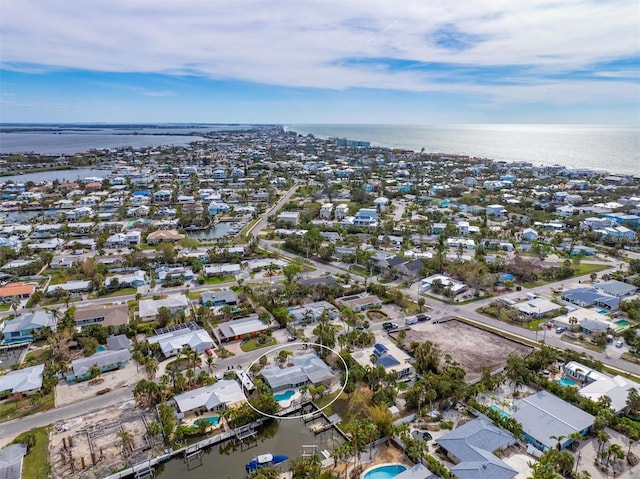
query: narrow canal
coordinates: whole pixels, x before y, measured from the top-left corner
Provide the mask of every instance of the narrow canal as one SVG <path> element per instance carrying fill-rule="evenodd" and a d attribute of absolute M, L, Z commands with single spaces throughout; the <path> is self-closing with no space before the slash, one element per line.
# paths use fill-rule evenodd
<path fill-rule="evenodd" d="M 170 479 L 178 478 L 189 479 L 246 479 L 245 465 L 260 454 L 287 455 L 290 459 L 301 456 L 303 445 L 316 445 L 318 455 L 324 450 L 331 451 L 345 441 L 335 427 L 316 435 L 310 430 L 311 424 L 318 424 L 320 420 L 305 424 L 301 418 L 291 419 L 272 420 L 265 423 L 254 439 L 247 439 L 242 442 L 228 441 L 212 447 L 202 452 L 202 462 L 197 458 L 191 459 L 187 464 L 181 455 L 157 468 L 155 478 Z M 284 462 L 280 467 L 282 471 L 288 470 L 288 462 Z"/>

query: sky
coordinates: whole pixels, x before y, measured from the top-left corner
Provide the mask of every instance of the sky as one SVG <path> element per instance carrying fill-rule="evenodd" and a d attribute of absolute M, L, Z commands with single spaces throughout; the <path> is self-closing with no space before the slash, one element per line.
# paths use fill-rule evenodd
<path fill-rule="evenodd" d="M 640 4 L 635 0 L 255 0 L 5 0 L 0 7 L 0 122 L 189 122 L 307 124 L 311 123 L 408 124 L 477 123 L 547 123 L 640 125 Z"/>

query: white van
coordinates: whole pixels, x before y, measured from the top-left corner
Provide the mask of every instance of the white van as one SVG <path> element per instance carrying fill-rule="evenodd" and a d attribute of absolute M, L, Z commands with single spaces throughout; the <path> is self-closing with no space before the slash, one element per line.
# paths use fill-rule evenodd
<path fill-rule="evenodd" d="M 407 317 L 405 323 L 406 325 L 410 325 L 417 324 L 418 320 L 416 317 Z"/>

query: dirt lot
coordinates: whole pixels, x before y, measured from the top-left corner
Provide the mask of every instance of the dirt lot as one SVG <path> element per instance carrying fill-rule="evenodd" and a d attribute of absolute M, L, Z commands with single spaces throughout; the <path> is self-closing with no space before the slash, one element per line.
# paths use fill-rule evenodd
<path fill-rule="evenodd" d="M 155 419 L 150 412 L 134 408 L 132 403 L 127 403 L 121 406 L 108 408 L 67 422 L 56 424 L 51 434 L 50 443 L 50 462 L 52 466 L 52 477 L 65 478 L 69 477 L 86 479 L 103 478 L 129 464 L 134 464 L 152 458 L 163 449 L 161 438 L 149 438 L 146 434 L 146 425 Z M 132 442 L 125 453 L 123 448 L 122 431 L 129 432 Z"/>
<path fill-rule="evenodd" d="M 56 386 L 55 397 L 55 406 L 59 407 L 86 399 L 94 397 L 98 391 L 106 389 L 116 389 L 124 387 L 133 387 L 139 380 L 147 378 L 146 374 L 142 368 L 138 368 L 135 362 L 131 361 L 128 365 L 121 369 L 108 372 L 101 375 L 95 383 L 88 381 L 82 381 L 78 383 L 68 384 L 63 380 Z"/>
<path fill-rule="evenodd" d="M 531 352 L 532 348 L 456 320 L 450 320 L 434 324 L 430 322 L 419 323 L 411 327 L 407 332 L 405 344 L 409 344 L 413 341 L 423 342 L 429 340 L 439 347 L 443 355 L 447 353 L 466 370 L 466 381 L 470 382 L 479 378 L 483 368 L 488 367 L 494 370 L 506 365 L 506 359 L 512 352 L 525 357 Z"/>

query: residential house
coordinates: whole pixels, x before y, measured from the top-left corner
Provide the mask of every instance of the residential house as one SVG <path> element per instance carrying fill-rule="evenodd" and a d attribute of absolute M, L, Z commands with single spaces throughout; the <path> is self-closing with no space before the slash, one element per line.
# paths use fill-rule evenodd
<path fill-rule="evenodd" d="M 519 473 L 497 457 L 494 452 L 503 450 L 510 446 L 514 445 L 516 441 L 512 434 L 495 426 L 488 418 L 481 416 L 455 429 L 436 440 L 437 444 L 446 452 L 447 456 L 455 465 L 449 469 L 457 479 L 475 479 L 480 478 L 503 479 L 511 479 Z"/>
<path fill-rule="evenodd" d="M 130 339 L 124 334 L 118 335 L 112 335 L 107 338 L 107 349 L 112 351 L 124 349 L 131 350 L 132 343 Z"/>
<path fill-rule="evenodd" d="M 423 262 L 419 259 L 407 261 L 399 265 L 395 268 L 398 273 L 404 280 L 408 281 L 412 281 L 419 277 L 421 272 L 425 266 Z"/>
<path fill-rule="evenodd" d="M 160 229 L 150 233 L 147 237 L 147 244 L 156 244 L 164 242 L 172 242 L 174 243 L 185 238 L 184 234 L 180 234 L 177 230 L 164 230 Z"/>
<path fill-rule="evenodd" d="M 130 273 L 109 276 L 105 278 L 105 287 L 108 289 L 112 289 L 130 287 L 136 288 L 149 283 L 145 271 L 141 270 L 137 270 Z"/>
<path fill-rule="evenodd" d="M 561 310 L 562 306 L 546 299 L 545 298 L 537 297 L 514 305 L 514 308 L 518 311 L 519 315 L 529 318 L 542 318 L 548 315 Z"/>
<path fill-rule="evenodd" d="M 23 443 L 18 443 L 12 444 L 0 449 L 0 477 L 4 479 L 22 479 L 22 469 L 24 457 L 28 454 L 27 445 Z"/>
<path fill-rule="evenodd" d="M 360 312 L 370 308 L 380 307 L 382 305 L 382 301 L 375 295 L 370 295 L 366 293 L 359 293 L 361 294 L 352 295 L 339 298 L 336 299 L 336 303 L 340 306 L 347 306 L 356 312 Z"/>
<path fill-rule="evenodd" d="M 211 202 L 208 207 L 208 213 L 211 215 L 216 215 L 228 212 L 230 209 L 229 205 L 225 203 L 217 201 L 211 201 Z"/>
<path fill-rule="evenodd" d="M 183 315 L 189 304 L 187 297 L 182 294 L 172 294 L 174 295 L 169 295 L 165 298 L 156 300 L 152 299 L 143 299 L 139 301 L 139 317 L 140 321 L 147 321 L 156 320 L 159 309 L 165 307 L 173 314 L 181 312 Z"/>
<path fill-rule="evenodd" d="M 252 315 L 250 316 L 221 323 L 219 325 L 213 332 L 219 342 L 226 342 L 254 337 L 266 332 L 269 327 L 269 325 L 260 320 L 257 315 Z"/>
<path fill-rule="evenodd" d="M 105 242 L 105 248 L 122 248 L 127 247 L 133 245 L 139 245 L 141 241 L 141 231 L 137 230 L 131 230 L 124 233 L 116 233 L 109 236 Z"/>
<path fill-rule="evenodd" d="M 4 344 L 8 344 L 20 342 L 33 341 L 35 331 L 39 331 L 45 328 L 50 328 L 55 331 L 57 323 L 54 314 L 41 310 L 23 314 L 15 318 L 1 323 L 4 326 L 2 330 Z"/>
<path fill-rule="evenodd" d="M 578 305 L 582 307 L 596 306 L 601 308 L 605 308 L 609 310 L 614 310 L 618 308 L 620 303 L 620 299 L 616 297 L 602 292 L 592 287 L 581 287 L 563 291 L 559 294 L 562 300 Z"/>
<path fill-rule="evenodd" d="M 439 274 L 435 274 L 421 280 L 419 287 L 419 292 L 423 292 L 428 290 L 432 288 L 435 283 L 448 290 L 455 296 L 463 292 L 467 289 L 467 285 L 463 283 L 448 276 Z"/>
<path fill-rule="evenodd" d="M 335 207 L 334 216 L 337 221 L 339 221 L 343 219 L 347 216 L 348 212 L 348 205 L 343 203 L 340 203 Z"/>
<path fill-rule="evenodd" d="M 295 325 L 305 324 L 317 321 L 320 316 L 324 313 L 331 319 L 335 319 L 338 315 L 338 310 L 330 303 L 326 301 L 319 301 L 317 302 L 309 303 L 294 309 L 290 309 L 289 313 L 292 318 L 292 323 Z"/>
<path fill-rule="evenodd" d="M 204 266 L 203 271 L 206 277 L 211 277 L 215 276 L 219 277 L 234 276 L 240 274 L 241 270 L 241 266 L 238 264 L 224 263 L 226 264 L 216 264 L 208 265 Z"/>
<path fill-rule="evenodd" d="M 56 295 L 60 291 L 68 291 L 72 295 L 77 295 L 81 293 L 90 291 L 92 287 L 91 285 L 91 281 L 85 280 L 76 280 L 63 283 L 51 285 L 47 288 L 47 295 L 52 296 Z"/>
<path fill-rule="evenodd" d="M 378 225 L 379 215 L 376 209 L 366 208 L 361 208 L 356 214 L 353 220 L 353 225 L 361 227 L 375 227 Z"/>
<path fill-rule="evenodd" d="M 42 364 L 11 371 L 4 375 L 0 376 L 0 392 L 8 391 L 12 395 L 16 394 L 20 396 L 29 395 L 36 393 L 41 389 L 43 380 L 44 364 Z"/>
<path fill-rule="evenodd" d="M 515 403 L 513 416 L 516 421 L 521 424 L 525 440 L 541 451 L 545 451 L 555 447 L 559 444 L 562 450 L 574 441 L 569 437 L 574 433 L 580 433 L 585 437 L 593 424 L 594 417 L 575 406 L 546 391 L 542 390 Z M 558 441 L 558 437 L 563 438 Z"/>
<path fill-rule="evenodd" d="M 219 307 L 227 305 L 237 305 L 239 301 L 238 297 L 233 291 L 229 290 L 223 290 L 221 291 L 205 291 L 200 294 L 200 298 L 203 306 L 214 307 Z"/>
<path fill-rule="evenodd" d="M 289 224 L 295 226 L 297 226 L 299 222 L 299 216 L 300 216 L 299 212 L 295 211 L 285 211 L 281 213 L 277 216 L 278 221 Z"/>
<path fill-rule="evenodd" d="M 0 302 L 9 302 L 16 298 L 21 300 L 29 298 L 37 288 L 37 284 L 31 283 L 13 282 L 15 283 L 9 283 L 1 287 L 0 288 Z M 2 268 L 6 270 L 6 265 Z"/>
<path fill-rule="evenodd" d="M 74 327 L 81 328 L 94 324 L 98 324 L 104 327 L 112 326 L 117 327 L 123 325 L 128 324 L 129 320 L 129 310 L 127 304 L 97 304 L 93 305 L 77 307 L 74 313 Z"/>
<path fill-rule="evenodd" d="M 330 220 L 333 209 L 333 204 L 331 203 L 326 203 L 321 206 L 319 213 L 319 215 L 321 219 Z"/>
<path fill-rule="evenodd" d="M 363 367 L 369 367 L 373 364 L 375 366 L 382 366 L 386 373 L 395 373 L 397 380 L 408 381 L 414 376 L 415 372 L 410 362 L 411 358 L 391 341 L 386 338 L 382 339 L 372 347 L 368 347 L 352 353 L 352 357 Z"/>
<path fill-rule="evenodd" d="M 129 350 L 125 349 L 113 351 L 108 350 L 99 351 L 92 355 L 87 357 L 83 357 L 72 361 L 71 364 L 72 373 L 65 377 L 66 381 L 70 383 L 91 379 L 93 367 L 97 367 L 102 373 L 119 369 L 125 367 L 129 362 L 131 358 L 131 354 Z"/>
<path fill-rule="evenodd" d="M 286 367 L 275 366 L 264 368 L 260 371 L 261 376 L 270 388 L 274 391 L 278 391 L 302 386 L 308 384 L 318 385 L 322 384 L 327 386 L 334 380 L 334 374 L 329 366 L 313 352 L 297 356 L 290 357 L 288 361 L 293 365 Z"/>
<path fill-rule="evenodd" d="M 571 361 L 564 366 L 564 375 L 581 385 L 578 392 L 580 396 L 588 398 L 596 402 L 602 397 L 608 397 L 611 401 L 611 408 L 617 413 L 624 411 L 627 407 L 627 399 L 628 393 L 631 388 L 637 388 L 637 384 L 619 375 L 614 376 L 595 370 L 575 361 Z"/>
<path fill-rule="evenodd" d="M 207 349 L 212 348 L 214 343 L 211 337 L 206 330 L 185 324 L 184 328 L 172 330 L 147 338 L 148 344 L 157 344 L 165 358 L 172 357 L 178 355 L 183 348 L 187 345 L 199 353 L 203 353 Z"/>
<path fill-rule="evenodd" d="M 153 194 L 153 202 L 159 204 L 166 204 L 171 203 L 172 193 L 172 191 L 168 190 L 159 190 L 154 193 Z"/>
<path fill-rule="evenodd" d="M 187 414 L 192 412 L 219 411 L 226 408 L 235 406 L 245 400 L 245 396 L 238 382 L 233 380 L 221 380 L 214 384 L 195 389 L 175 396 L 173 399 L 179 412 L 178 418 L 182 418 Z"/>
<path fill-rule="evenodd" d="M 487 217 L 492 216 L 496 218 L 502 218 L 505 216 L 506 210 L 502 205 L 496 204 L 492 204 L 494 205 L 488 205 L 486 208 L 486 215 Z"/>
<path fill-rule="evenodd" d="M 377 210 L 381 211 L 379 212 L 383 212 L 386 210 L 389 203 L 389 199 L 385 197 L 377 197 L 373 202 Z"/>
<path fill-rule="evenodd" d="M 535 241 L 537 240 L 539 235 L 538 235 L 537 231 L 531 228 L 527 228 L 523 230 L 522 235 L 522 239 L 526 241 Z"/>
<path fill-rule="evenodd" d="M 621 299 L 633 295 L 637 292 L 638 288 L 633 285 L 629 284 L 616 280 L 610 280 L 602 282 L 594 283 L 594 287 L 599 291 L 603 293 Z"/>

